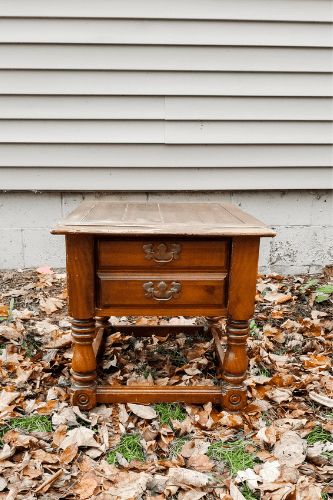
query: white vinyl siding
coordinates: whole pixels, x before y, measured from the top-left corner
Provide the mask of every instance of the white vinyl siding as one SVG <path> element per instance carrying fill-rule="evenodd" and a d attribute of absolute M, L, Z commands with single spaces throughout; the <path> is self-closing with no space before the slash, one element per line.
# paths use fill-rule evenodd
<path fill-rule="evenodd" d="M 168 0 L 29 0 L 0 0 L 0 189 L 91 190 L 236 189 L 319 189 L 332 185 L 332 59 L 332 0 Z"/>

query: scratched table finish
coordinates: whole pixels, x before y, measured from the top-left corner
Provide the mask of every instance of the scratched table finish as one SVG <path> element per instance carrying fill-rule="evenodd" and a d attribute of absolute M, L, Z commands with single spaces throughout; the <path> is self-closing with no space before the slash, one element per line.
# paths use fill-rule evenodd
<path fill-rule="evenodd" d="M 55 228 L 52 233 L 66 236 L 69 309 L 72 320 L 73 355 L 72 364 L 72 403 L 83 409 L 91 409 L 98 402 L 108 403 L 131 402 L 144 403 L 181 401 L 193 403 L 214 402 L 229 410 L 239 411 L 246 405 L 246 392 L 243 382 L 246 376 L 248 361 L 246 347 L 249 320 L 253 314 L 260 238 L 275 236 L 274 232 L 252 216 L 228 203 L 151 203 L 88 201 L 83 203 Z M 205 316 L 208 320 L 216 351 L 217 369 L 220 373 L 221 384 L 214 386 L 99 386 L 96 382 L 97 356 L 105 335 L 113 331 L 109 316 L 124 316 L 128 315 L 178 316 Z M 227 317 L 227 346 L 225 352 L 221 345 L 218 319 L 222 317 Z M 199 326 L 159 326 L 161 335 L 182 331 L 187 333 Z M 116 329 L 127 333 L 132 330 L 135 335 L 151 335 L 149 327 L 130 326 Z"/>

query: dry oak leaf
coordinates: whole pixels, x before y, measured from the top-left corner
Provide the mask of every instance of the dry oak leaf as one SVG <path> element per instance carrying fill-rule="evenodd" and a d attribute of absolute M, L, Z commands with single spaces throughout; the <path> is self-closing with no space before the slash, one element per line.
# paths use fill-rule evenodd
<path fill-rule="evenodd" d="M 192 420 L 188 415 L 183 421 L 180 421 L 176 420 L 172 422 L 174 429 L 179 431 L 179 436 L 182 436 L 186 434 L 190 434 L 191 433 L 193 429 L 193 425 Z"/>
<path fill-rule="evenodd" d="M 125 425 L 129 418 L 129 415 L 124 404 L 118 404 L 119 412 L 118 416 L 119 418 L 120 424 L 121 422 L 124 426 Z"/>
<path fill-rule="evenodd" d="M 73 443 L 72 443 L 63 450 L 59 457 L 61 463 L 64 464 L 69 464 L 76 456 L 78 452 L 78 448 L 77 444 Z"/>
<path fill-rule="evenodd" d="M 213 403 L 209 402 L 205 404 L 203 408 L 204 408 L 203 411 L 200 411 L 195 415 L 194 420 L 202 427 L 207 428 L 205 429 L 210 429 L 214 423 L 213 419 L 211 417 L 212 408 L 212 404 Z"/>
<path fill-rule="evenodd" d="M 3 446 L 2 450 L 0 452 L 0 461 L 4 461 L 6 460 L 15 454 L 16 450 L 16 447 L 10 447 L 9 444 L 5 443 Z"/>
<path fill-rule="evenodd" d="M 55 336 L 57 337 L 53 339 L 51 339 L 46 345 L 45 343 L 44 348 L 49 349 L 56 349 L 64 347 L 71 345 L 72 339 L 71 333 L 64 333 L 59 331 L 59 334 Z"/>
<path fill-rule="evenodd" d="M 181 492 L 179 493 L 177 498 L 180 500 L 199 500 L 202 498 L 206 497 L 207 494 L 208 493 L 200 490 L 196 490 L 190 489 L 192 490 L 183 493 Z M 155 497 L 152 497 L 152 500 L 155 500 Z"/>
<path fill-rule="evenodd" d="M 127 405 L 132 412 L 139 417 L 144 419 L 151 420 L 155 418 L 157 418 L 157 414 L 155 410 L 155 409 L 150 406 L 136 404 L 128 403 L 128 405 Z"/>
<path fill-rule="evenodd" d="M 260 490 L 265 492 L 265 497 L 264 495 L 265 500 L 286 500 L 295 499 L 294 493 L 295 489 L 295 486 L 291 484 L 281 483 L 282 482 L 267 483 L 263 486 L 259 486 Z M 268 491 L 273 492 L 268 494 Z M 298 497 L 297 500 L 301 500 Z"/>
<path fill-rule="evenodd" d="M 0 476 L 0 492 L 1 492 L 6 488 L 8 483 L 6 479 L 2 476 Z"/>
<path fill-rule="evenodd" d="M 79 447 L 99 447 L 99 445 L 94 438 L 94 431 L 86 427 L 81 426 L 68 431 L 66 436 L 64 440 L 60 443 L 60 448 L 64 449 L 73 444 L 77 445 Z"/>
<path fill-rule="evenodd" d="M 194 456 L 204 455 L 208 450 L 210 443 L 206 441 L 200 439 L 196 439 L 194 440 L 188 441 L 183 445 L 180 453 L 184 458 L 188 458 Z"/>
<path fill-rule="evenodd" d="M 76 415 L 72 407 L 65 407 L 58 411 L 59 412 L 53 414 L 51 418 L 53 426 L 56 427 L 66 424 L 70 426 L 76 426 L 78 423 L 76 417 Z"/>
<path fill-rule="evenodd" d="M 9 306 L 5 304 L 0 304 L 0 317 L 7 318 L 9 313 Z"/>
<path fill-rule="evenodd" d="M 219 423 L 228 427 L 233 428 L 241 428 L 244 424 L 242 416 L 237 414 L 232 414 L 225 411 L 221 412 L 222 417 L 220 418 Z"/>
<path fill-rule="evenodd" d="M 0 394 L 0 412 L 2 412 L 4 410 L 8 409 L 9 405 L 16 399 L 20 396 L 20 393 L 18 392 L 14 392 L 2 390 Z"/>
<path fill-rule="evenodd" d="M 292 431 L 288 431 L 282 435 L 281 439 L 275 445 L 272 454 L 278 459 L 280 463 L 290 466 L 290 467 L 299 465 L 303 463 L 305 459 L 306 455 L 306 443 L 296 432 Z"/>
<path fill-rule="evenodd" d="M 211 471 L 214 467 L 215 466 L 214 462 L 211 461 L 207 455 L 192 455 L 188 460 L 188 466 L 193 468 L 198 471 L 203 472 L 207 472 Z"/>
<path fill-rule="evenodd" d="M 36 271 L 37 273 L 42 274 L 54 274 L 54 271 L 48 266 L 42 266 L 36 269 Z"/>
<path fill-rule="evenodd" d="M 289 301 L 292 300 L 292 296 L 290 293 L 286 294 L 281 293 L 272 291 L 271 292 L 267 292 L 264 296 L 264 300 L 269 301 L 267 302 L 272 302 L 276 304 L 281 304 Z"/>
<path fill-rule="evenodd" d="M 201 472 L 199 472 L 184 468 L 170 468 L 168 472 L 167 479 L 167 485 L 184 487 L 185 486 L 202 487 L 207 485 L 211 480 L 210 476 Z"/>
<path fill-rule="evenodd" d="M 276 443 L 276 428 L 272 425 L 267 427 L 266 426 L 261 428 L 258 432 L 256 436 L 256 437 L 262 441 L 271 445 L 272 445 Z"/>
<path fill-rule="evenodd" d="M 64 301 L 56 298 L 54 297 L 49 297 L 45 299 L 43 298 L 40 299 L 40 306 L 41 310 L 45 312 L 47 314 L 51 314 L 64 306 Z"/>
<path fill-rule="evenodd" d="M 38 439 L 32 435 L 24 434 L 24 430 L 21 433 L 13 429 L 7 431 L 4 436 L 3 439 L 4 442 L 9 444 L 12 446 L 19 448 L 32 448 L 33 446 L 38 444 Z"/>
<path fill-rule="evenodd" d="M 320 393 L 318 393 L 318 394 L 312 391 L 310 391 L 309 394 L 310 399 L 318 403 L 319 404 L 329 408 L 333 408 L 333 399 L 326 396 Z"/>
<path fill-rule="evenodd" d="M 30 460 L 27 465 L 22 468 L 22 472 L 23 476 L 27 477 L 30 479 L 34 479 L 42 477 L 43 469 L 39 463 L 31 460 Z"/>
<path fill-rule="evenodd" d="M 99 481 L 96 475 L 93 471 L 89 471 L 91 472 L 84 473 L 79 481 L 78 485 L 74 489 L 74 493 L 78 496 L 80 500 L 86 500 L 92 498 L 96 489 L 99 485 Z"/>
<path fill-rule="evenodd" d="M 267 396 L 272 400 L 278 403 L 280 403 L 284 401 L 288 401 L 292 399 L 292 391 L 285 388 L 273 388 L 273 389 L 267 392 Z"/>
<path fill-rule="evenodd" d="M 44 320 L 42 321 L 38 321 L 35 323 L 35 327 L 40 335 L 43 335 L 52 333 L 59 330 L 58 326 L 50 323 L 48 320 Z"/>
<path fill-rule="evenodd" d="M 322 500 L 321 490 L 321 486 L 311 483 L 309 477 L 301 476 L 296 486 L 296 500 Z"/>
<path fill-rule="evenodd" d="M 314 368 L 319 367 L 324 369 L 325 368 L 330 368 L 331 364 L 331 361 L 329 357 L 324 355 L 319 354 L 317 355 L 311 355 L 306 358 L 308 359 L 304 359 L 303 362 L 304 368 Z"/>
<path fill-rule="evenodd" d="M 22 333 L 18 332 L 16 329 L 11 326 L 3 325 L 1 325 L 0 328 L 0 337 L 2 337 L 8 340 L 19 340 L 23 338 Z M 0 315 L 1 317 L 1 313 Z"/>
<path fill-rule="evenodd" d="M 274 482 L 279 478 L 281 469 L 281 465 L 279 461 L 275 460 L 273 461 L 266 461 L 260 468 L 258 472 L 259 475 L 263 483 L 268 482 Z"/>
<path fill-rule="evenodd" d="M 246 500 L 242 493 L 241 492 L 235 484 L 231 480 L 230 485 L 230 496 L 232 500 Z"/>
<path fill-rule="evenodd" d="M 152 477 L 151 475 L 144 472 L 138 473 L 131 471 L 129 472 L 122 472 L 118 474 L 117 479 L 117 483 L 109 488 L 107 492 L 109 496 L 108 498 L 118 500 L 133 500 L 142 498 L 142 494 L 147 490 L 147 486 Z"/>
<path fill-rule="evenodd" d="M 59 462 L 59 460 L 58 456 L 52 453 L 47 452 L 41 449 L 38 449 L 31 452 L 31 457 L 39 462 L 49 464 L 55 464 Z"/>
<path fill-rule="evenodd" d="M 274 421 L 274 425 L 281 435 L 285 432 L 292 430 L 296 430 L 301 428 L 304 427 L 307 422 L 306 418 L 301 419 L 299 418 L 279 418 L 281 419 L 277 419 Z"/>
<path fill-rule="evenodd" d="M 258 481 L 262 481 L 261 477 L 255 473 L 253 469 L 247 468 L 247 469 L 239 471 L 238 472 L 236 477 L 235 480 L 237 483 L 242 483 L 245 481 L 251 490 L 259 488 L 258 487 Z"/>
<path fill-rule="evenodd" d="M 12 314 L 15 320 L 19 319 L 20 320 L 29 320 L 33 317 L 35 316 L 35 312 L 26 308 L 22 310 L 13 309 Z"/>

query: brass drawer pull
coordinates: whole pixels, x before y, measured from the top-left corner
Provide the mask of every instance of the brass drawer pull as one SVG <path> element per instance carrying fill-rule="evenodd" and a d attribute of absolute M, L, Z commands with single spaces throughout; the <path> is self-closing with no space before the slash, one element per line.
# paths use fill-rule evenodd
<path fill-rule="evenodd" d="M 145 296 L 150 297 L 158 301 L 167 301 L 178 296 L 181 290 L 181 284 L 177 282 L 173 281 L 171 284 L 171 288 L 168 289 L 168 285 L 164 281 L 160 281 L 156 286 L 156 290 L 154 287 L 154 284 L 151 280 L 150 282 L 144 283 L 143 287 L 145 291 Z"/>
<path fill-rule="evenodd" d="M 167 263 L 172 261 L 178 259 L 181 249 L 181 244 L 170 244 L 169 247 L 164 243 L 159 243 L 155 248 L 153 244 L 147 244 L 143 245 L 143 249 L 146 255 L 145 256 L 146 259 L 151 259 L 158 263 Z"/>

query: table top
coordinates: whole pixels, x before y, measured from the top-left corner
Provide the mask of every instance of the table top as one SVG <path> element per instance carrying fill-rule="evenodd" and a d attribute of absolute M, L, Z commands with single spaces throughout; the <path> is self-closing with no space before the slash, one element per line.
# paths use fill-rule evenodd
<path fill-rule="evenodd" d="M 276 233 L 261 222 L 234 205 L 227 203 L 187 203 L 121 202 L 99 201 L 85 201 L 56 226 L 51 232 L 55 234 L 83 234 L 106 235 L 168 235 L 201 236 L 205 235 L 218 236 L 250 235 L 257 236 L 275 236 Z"/>

